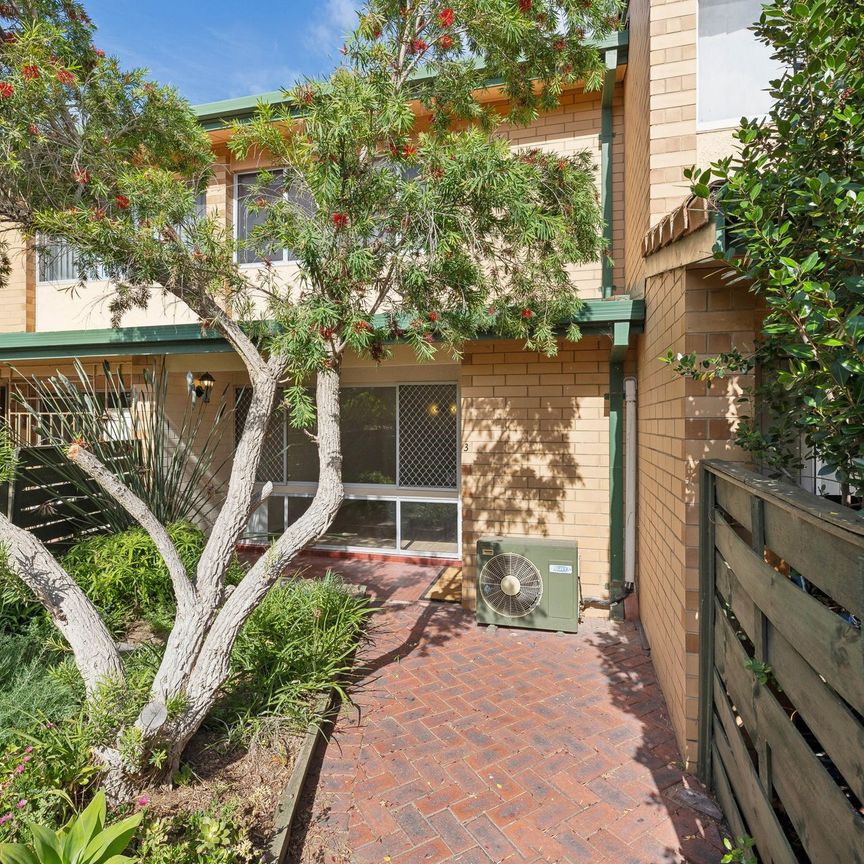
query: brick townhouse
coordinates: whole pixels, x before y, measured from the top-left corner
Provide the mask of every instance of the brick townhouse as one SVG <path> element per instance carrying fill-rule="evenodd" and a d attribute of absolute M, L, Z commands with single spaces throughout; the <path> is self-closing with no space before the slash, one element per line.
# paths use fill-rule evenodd
<path fill-rule="evenodd" d="M 697 462 L 704 457 L 741 458 L 730 443 L 740 381 L 709 390 L 683 380 L 657 359 L 669 350 L 707 352 L 752 344 L 756 314 L 747 289 L 728 287 L 711 256 L 725 235 L 700 201 L 691 199 L 681 170 L 728 153 L 739 116 L 764 114 L 772 62 L 748 29 L 759 13 L 759 0 L 631 0 L 625 28 L 600 46 L 607 70 L 602 90 L 588 93 L 576 85 L 564 93 L 560 106 L 529 127 L 507 130 L 514 147 L 536 147 L 563 153 L 586 149 L 593 152 L 613 262 L 582 267 L 574 274 L 586 303 L 580 317 L 584 337 L 551 359 L 526 352 L 518 342 L 481 339 L 468 345 L 461 362 L 443 359 L 420 365 L 403 345 L 382 366 L 356 357 L 344 369 L 346 435 L 351 433 L 345 468 L 347 501 L 321 547 L 347 554 L 432 558 L 463 566 L 463 604 L 475 604 L 475 542 L 484 535 L 523 534 L 577 540 L 583 593 L 608 597 L 635 579 L 641 617 L 682 752 L 691 764 L 696 760 L 698 675 Z M 9 397 L 19 375 L 50 375 L 78 358 L 99 377 L 104 359 L 121 365 L 132 383 L 153 365 L 168 370 L 170 397 L 180 413 L 189 399 L 186 373 L 207 373 L 241 400 L 246 375 L 225 341 L 202 330 L 188 308 L 155 295 L 148 310 L 129 313 L 120 329 L 111 329 L 107 305 L 110 286 L 94 278 L 81 293 L 64 292 L 76 279 L 73 251 L 61 248 L 41 257 L 21 243 L 15 248 L 13 276 L 0 295 L 0 407 L 12 424 L 26 422 Z M 260 99 L 280 100 L 279 93 L 196 106 L 195 111 L 211 138 L 218 167 L 199 206 L 243 235 L 255 217 L 245 209 L 248 191 L 265 162 L 237 161 L 228 151 L 226 121 L 249 117 Z M 316 488 L 302 441 L 281 419 L 271 431 L 258 480 L 274 482 L 275 494 L 249 524 L 250 541 L 279 531 Z M 638 418 L 633 438 L 625 440 L 625 388 Z M 287 252 L 273 262 L 289 276 L 293 265 Z M 492 86 L 480 97 L 494 104 L 503 98 Z M 234 430 L 228 429 L 221 445 L 231 452 Z M 250 253 L 243 267 L 263 266 Z M 199 410 L 216 411 L 216 399 Z"/>

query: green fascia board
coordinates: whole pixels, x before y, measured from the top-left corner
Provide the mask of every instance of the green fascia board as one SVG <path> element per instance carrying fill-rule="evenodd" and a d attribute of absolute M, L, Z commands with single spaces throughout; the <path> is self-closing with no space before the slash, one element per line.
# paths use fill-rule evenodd
<path fill-rule="evenodd" d="M 192 110 L 205 130 L 212 131 L 222 128 L 231 121 L 242 121 L 250 119 L 261 104 L 274 107 L 287 105 L 286 91 L 279 90 L 237 98 L 193 105 Z M 625 64 L 627 60 L 627 48 L 629 44 L 629 31 L 623 30 L 612 34 L 607 38 L 594 44 L 598 51 L 605 52 L 611 49 L 619 49 L 617 55 L 619 64 Z M 416 71 L 411 77 L 411 81 L 420 82 L 431 78 L 435 75 L 424 68 Z M 484 87 L 491 87 L 501 83 L 499 79 L 489 79 L 484 82 Z"/>
<path fill-rule="evenodd" d="M 153 355 L 228 352 L 233 349 L 216 330 L 204 330 L 197 324 L 182 325 L 163 325 L 109 329 L 54 331 L 0 334 L 0 362 L 81 357 L 100 357 L 122 355 Z"/>
<path fill-rule="evenodd" d="M 234 350 L 216 329 L 203 329 L 199 324 L 185 324 L 104 329 L 34 332 L 0 334 L 0 362 L 87 357 L 104 357 L 122 355 L 155 355 L 213 353 L 226 353 Z M 626 322 L 637 326 L 644 320 L 645 308 L 643 300 L 619 299 L 601 300 L 594 299 L 585 301 L 575 320 L 583 329 L 607 331 L 617 323 Z M 380 324 L 384 324 L 387 318 L 380 315 Z"/>

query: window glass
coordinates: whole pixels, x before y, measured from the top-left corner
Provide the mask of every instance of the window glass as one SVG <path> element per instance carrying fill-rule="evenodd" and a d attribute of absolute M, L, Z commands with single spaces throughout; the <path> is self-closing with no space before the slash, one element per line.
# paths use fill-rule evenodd
<path fill-rule="evenodd" d="M 343 447 L 343 480 L 348 483 L 379 484 L 395 485 L 397 481 L 396 472 L 397 439 L 396 432 L 396 407 L 397 399 L 395 387 L 350 387 L 342 389 L 341 424 Z"/>
<path fill-rule="evenodd" d="M 458 509 L 456 503 L 411 502 L 404 500 L 401 504 L 401 549 L 433 552 L 449 552 L 456 553 L 458 549 Z"/>
<path fill-rule="evenodd" d="M 455 383 L 430 385 L 404 385 L 399 388 L 399 484 L 405 487 L 457 488 L 458 440 L 457 392 Z"/>
<path fill-rule="evenodd" d="M 396 501 L 360 500 L 345 500 L 328 532 L 319 541 L 321 545 L 342 546 L 354 546 L 378 548 L 396 548 Z"/>
<path fill-rule="evenodd" d="M 779 75 L 780 67 L 771 57 L 770 48 L 758 42 L 751 28 L 761 15 L 761 0 L 698 0 L 698 122 L 701 127 L 733 125 L 743 116 L 754 118 L 765 115 L 771 107 L 771 99 L 767 91 L 768 82 Z"/>
<path fill-rule="evenodd" d="M 266 222 L 267 212 L 266 208 L 251 209 L 246 205 L 261 198 L 270 201 L 278 201 L 282 194 L 282 171 L 275 170 L 267 173 L 273 177 L 265 187 L 259 188 L 262 177 L 261 171 L 238 175 L 237 184 L 237 214 L 236 237 L 240 244 L 237 254 L 239 263 L 260 263 L 267 257 L 274 261 L 281 261 L 285 257 L 282 249 L 274 249 L 263 251 L 244 244 L 251 240 L 254 229 Z"/>

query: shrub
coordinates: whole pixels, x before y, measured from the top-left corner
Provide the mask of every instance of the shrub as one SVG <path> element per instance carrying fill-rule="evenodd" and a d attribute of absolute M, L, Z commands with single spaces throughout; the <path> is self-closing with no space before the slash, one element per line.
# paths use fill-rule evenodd
<path fill-rule="evenodd" d="M 79 710 L 83 697 L 83 691 L 77 671 L 74 678 L 69 680 L 57 675 L 57 655 L 53 648 L 45 646 L 43 629 L 40 622 L 20 634 L 4 634 L 0 642 L 0 751 L 17 729 L 31 727 L 36 717 L 45 717 L 56 723 L 75 714 Z"/>
<path fill-rule="evenodd" d="M 291 580 L 274 587 L 240 632 L 232 656 L 232 672 L 228 696 L 217 713 L 224 716 L 226 708 L 237 717 L 274 716 L 285 718 L 298 726 L 305 725 L 315 716 L 316 698 L 334 687 L 341 691 L 344 677 L 348 671 L 369 609 L 367 602 L 351 593 L 339 578 L 329 571 L 322 580 Z"/>
<path fill-rule="evenodd" d="M 220 806 L 213 806 L 206 810 L 155 819 L 146 825 L 137 851 L 141 860 L 151 864 L 236 864 L 248 864 L 256 859 L 253 846 L 248 837 L 248 827 L 236 802 L 230 801 Z"/>
<path fill-rule="evenodd" d="M 122 864 L 133 860 L 120 855 L 127 848 L 144 815 L 140 812 L 112 825 L 106 827 L 107 811 L 104 792 L 100 791 L 83 811 L 75 816 L 59 831 L 54 831 L 38 824 L 29 825 L 33 844 L 0 844 L 0 864 Z"/>
<path fill-rule="evenodd" d="M 56 724 L 50 721 L 31 723 L 31 733 L 19 732 L 9 736 L 0 758 L 0 841 L 17 841 L 23 839 L 27 824 L 34 822 L 51 825 L 60 825 L 73 814 L 75 806 L 82 805 L 99 771 L 91 759 L 89 730 L 81 715 Z"/>

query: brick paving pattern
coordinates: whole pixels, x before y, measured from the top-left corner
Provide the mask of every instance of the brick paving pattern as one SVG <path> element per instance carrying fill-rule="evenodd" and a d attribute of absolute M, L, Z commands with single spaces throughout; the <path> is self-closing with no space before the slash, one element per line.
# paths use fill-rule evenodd
<path fill-rule="evenodd" d="M 373 641 L 363 654 L 364 674 L 354 692 L 355 706 L 343 706 L 318 770 L 312 774 L 301 832 L 318 846 L 314 857 L 295 851 L 295 860 L 345 864 L 408 864 L 530 862 L 699 862 L 719 862 L 722 856 L 720 828 L 713 820 L 673 800 L 676 789 L 699 784 L 683 773 L 666 710 L 650 661 L 633 626 L 589 618 L 577 635 L 477 626 L 470 615 L 456 605 L 396 598 L 402 595 L 418 598 L 436 571 L 416 566 L 398 589 L 388 574 L 398 565 L 376 565 L 380 576 L 370 592 L 384 603 L 373 619 Z M 370 568 L 355 579 L 369 582 Z"/>

